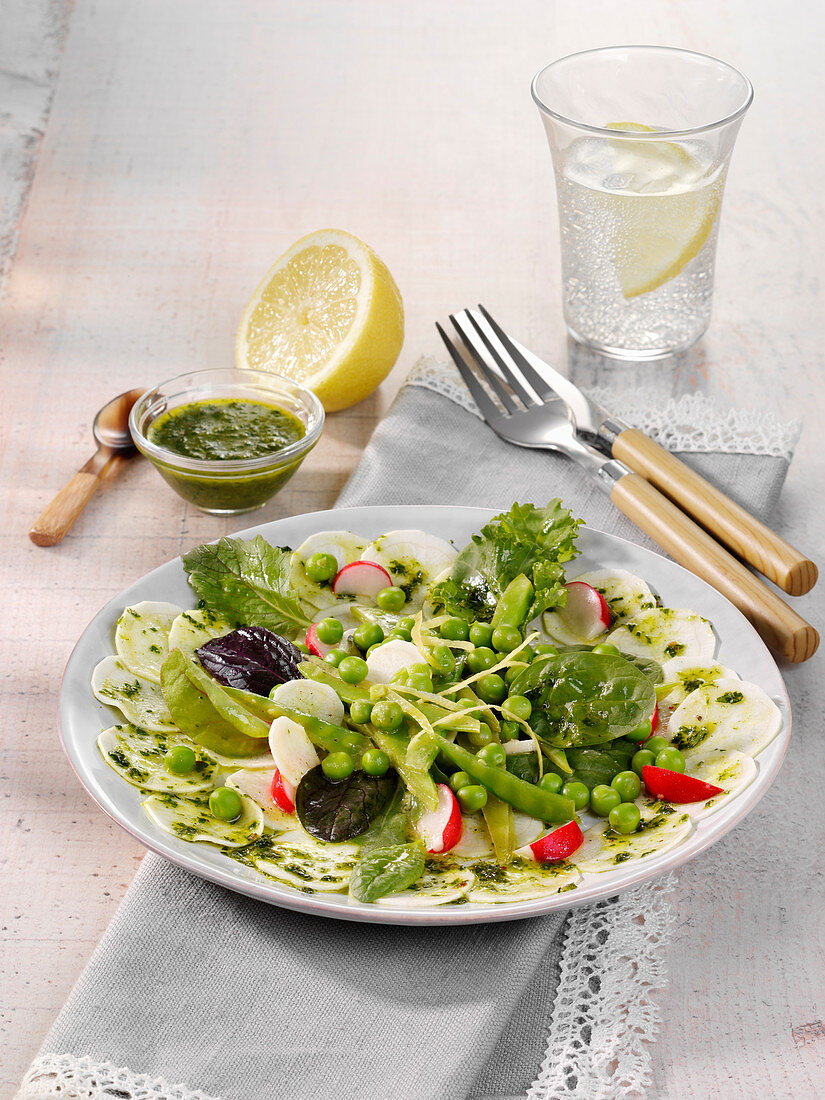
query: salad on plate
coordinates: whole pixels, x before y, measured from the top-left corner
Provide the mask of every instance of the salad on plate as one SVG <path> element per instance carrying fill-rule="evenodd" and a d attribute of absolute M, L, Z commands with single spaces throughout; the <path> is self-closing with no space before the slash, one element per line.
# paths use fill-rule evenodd
<path fill-rule="evenodd" d="M 507 903 L 575 890 L 584 876 L 602 875 L 631 860 L 647 860 L 683 843 L 701 817 L 712 814 L 755 779 L 757 755 L 781 730 L 781 712 L 763 690 L 717 662 L 713 625 L 690 609 L 666 607 L 643 579 L 621 569 L 604 568 L 567 578 L 580 524 L 557 499 L 542 507 L 521 503 L 494 517 L 461 549 L 423 530 L 394 530 L 372 540 L 343 529 L 317 533 L 295 548 L 272 546 L 260 535 L 199 546 L 182 558 L 197 607 L 146 601 L 124 608 L 115 629 L 114 652 L 94 668 L 91 690 L 100 702 L 118 711 L 118 721 L 98 735 L 98 748 L 107 764 L 144 795 L 142 806 L 157 828 L 183 841 L 212 845 L 254 874 L 303 893 L 343 893 L 360 902 L 396 907 Z"/>

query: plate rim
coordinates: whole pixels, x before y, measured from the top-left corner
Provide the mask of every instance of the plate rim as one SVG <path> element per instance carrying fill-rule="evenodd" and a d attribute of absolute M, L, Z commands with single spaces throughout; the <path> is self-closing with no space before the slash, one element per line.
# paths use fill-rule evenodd
<path fill-rule="evenodd" d="M 182 570 L 180 555 L 154 567 L 109 599 L 90 620 L 72 648 L 61 678 L 58 703 L 58 729 L 61 746 L 71 768 L 84 790 L 107 816 L 146 849 L 201 878 L 264 903 L 308 914 L 358 922 L 393 925 L 460 925 L 526 919 L 592 904 L 661 877 L 700 855 L 738 825 L 764 797 L 782 767 L 792 733 L 792 713 L 787 686 L 777 662 L 748 620 L 728 599 L 702 579 L 663 554 L 601 529 L 583 524 L 581 531 L 628 548 L 630 553 L 660 559 L 717 598 L 740 619 L 773 667 L 780 687 L 782 726 L 772 743 L 781 749 L 768 767 L 759 762 L 758 775 L 729 806 L 702 820 L 711 822 L 699 839 L 697 822 L 693 824 L 693 843 L 682 843 L 661 854 L 622 869 L 621 883 L 606 879 L 612 872 L 602 872 L 583 890 L 552 894 L 544 898 L 493 905 L 434 906 L 411 909 L 350 901 L 326 901 L 325 894 L 303 895 L 279 884 L 253 881 L 237 874 L 240 865 L 224 869 L 198 860 L 198 846 L 188 845 L 193 851 L 177 850 L 174 839 L 158 831 L 153 837 L 148 816 L 145 829 L 136 828 L 119 812 L 114 798 L 109 805 L 105 790 L 98 793 L 96 779 L 86 773 L 67 736 L 73 707 L 68 693 L 84 648 L 95 628 L 107 620 L 110 631 L 123 610 L 125 593 L 177 565 Z M 471 514 L 484 523 L 502 510 L 461 505 L 384 505 L 364 505 L 318 510 L 263 522 L 220 537 L 247 538 L 285 524 L 341 518 L 338 527 L 346 527 L 346 516 L 352 513 L 381 515 L 398 510 L 408 515 L 447 512 L 464 516 L 468 521 Z"/>

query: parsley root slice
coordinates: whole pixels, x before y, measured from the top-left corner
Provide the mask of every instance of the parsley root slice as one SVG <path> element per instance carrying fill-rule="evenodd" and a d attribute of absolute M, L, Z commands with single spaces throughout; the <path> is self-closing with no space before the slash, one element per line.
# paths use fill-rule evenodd
<path fill-rule="evenodd" d="M 642 770 L 642 777 L 648 793 L 655 799 L 678 804 L 701 802 L 727 792 L 722 788 L 687 775 L 651 765 L 645 765 Z"/>

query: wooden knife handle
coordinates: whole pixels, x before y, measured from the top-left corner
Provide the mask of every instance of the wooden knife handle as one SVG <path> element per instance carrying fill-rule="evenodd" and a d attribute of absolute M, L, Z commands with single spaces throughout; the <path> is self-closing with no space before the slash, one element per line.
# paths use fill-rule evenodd
<path fill-rule="evenodd" d="M 813 562 L 665 449 L 638 429 L 627 429 L 616 438 L 612 447 L 613 456 L 641 475 L 711 532 L 721 542 L 788 593 L 797 596 L 808 592 L 816 582 L 819 570 Z"/>
<path fill-rule="evenodd" d="M 109 448 L 101 448 L 70 480 L 47 506 L 29 530 L 29 537 L 37 545 L 43 547 L 53 546 L 60 542 L 73 525 L 101 483 L 116 472 L 126 459 Z"/>
<path fill-rule="evenodd" d="M 620 478 L 610 491 L 613 503 L 677 562 L 706 581 L 724 595 L 746 616 L 769 647 L 789 661 L 797 663 L 807 660 L 815 653 L 819 643 L 817 631 L 677 507 L 637 473 L 630 473 Z"/>

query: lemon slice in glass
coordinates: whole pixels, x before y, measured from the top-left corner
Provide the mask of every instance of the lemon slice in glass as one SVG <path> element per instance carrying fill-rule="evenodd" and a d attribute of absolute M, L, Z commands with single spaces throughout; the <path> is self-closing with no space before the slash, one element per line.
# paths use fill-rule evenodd
<path fill-rule="evenodd" d="M 400 293 L 387 267 L 365 243 L 342 230 L 328 229 L 309 234 L 290 247 L 269 269 L 246 307 L 236 338 L 236 361 L 239 368 L 270 370 L 289 377 L 315 391 L 328 413 L 351 406 L 369 395 L 389 373 L 402 348 L 405 318 Z"/>
<path fill-rule="evenodd" d="M 724 175 L 713 176 L 703 164 L 676 142 L 617 139 L 613 145 L 613 171 L 622 181 L 621 191 L 603 193 L 603 201 L 611 216 L 614 262 L 623 296 L 628 299 L 653 291 L 678 275 L 706 244 L 718 217 L 724 185 Z M 607 128 L 629 132 L 655 133 L 654 128 L 634 123 L 611 123 Z"/>

